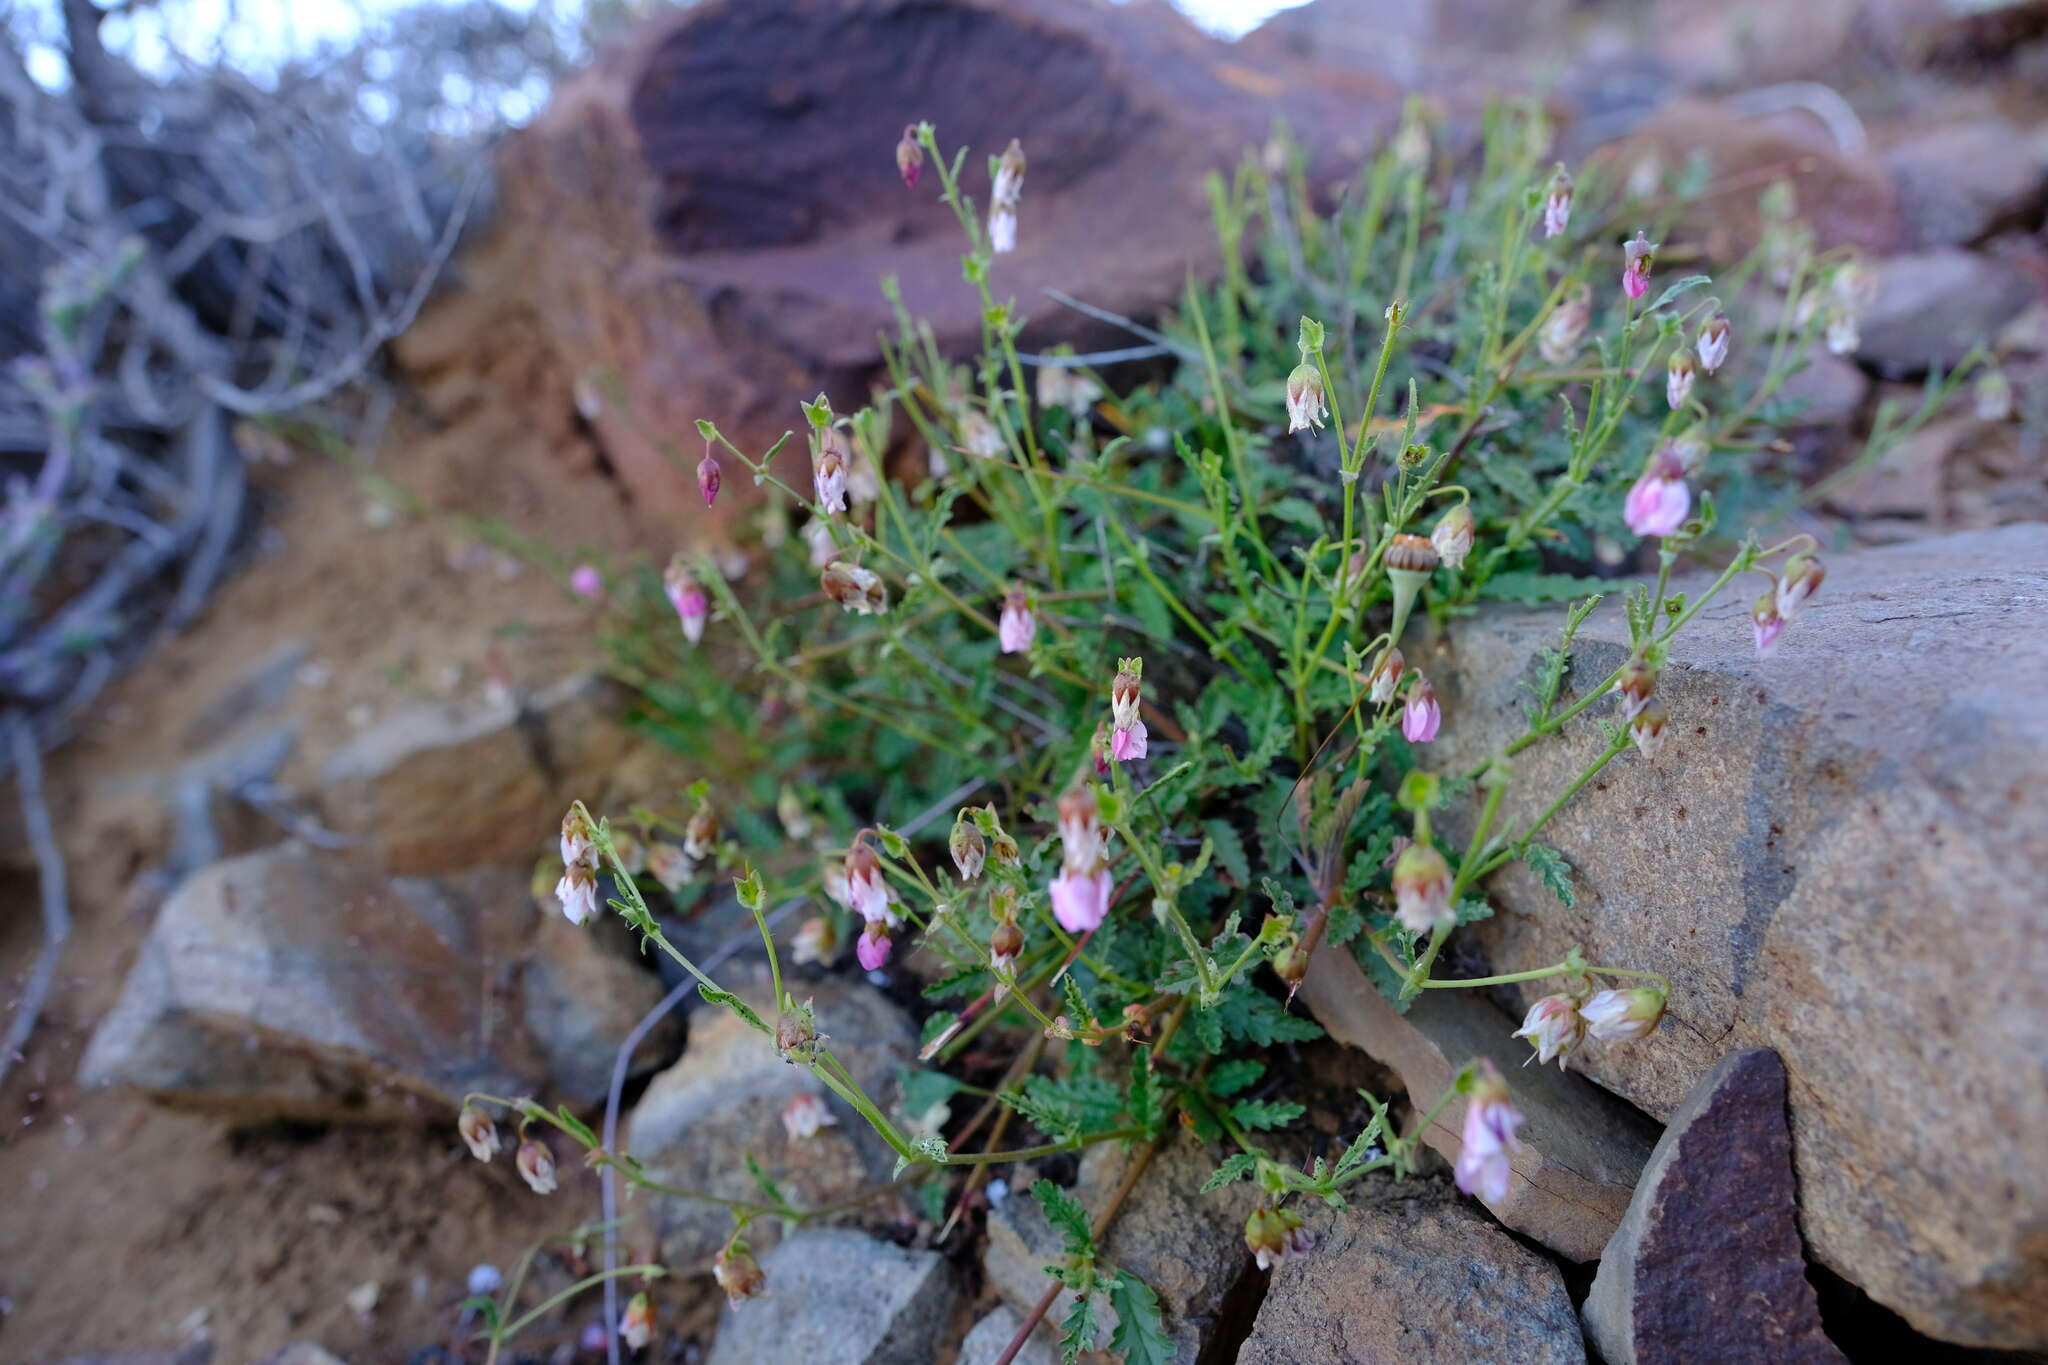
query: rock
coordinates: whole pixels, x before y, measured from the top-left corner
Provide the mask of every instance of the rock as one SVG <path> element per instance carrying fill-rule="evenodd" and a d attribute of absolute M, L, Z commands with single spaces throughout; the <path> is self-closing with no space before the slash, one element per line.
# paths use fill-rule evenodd
<path fill-rule="evenodd" d="M 346 1365 L 341 1359 L 315 1343 L 300 1342 L 290 1344 L 263 1358 L 257 1365 Z"/>
<path fill-rule="evenodd" d="M 1647 1365 L 1668 1360 L 1716 1365 L 1755 1361 L 1830 1363 L 1847 1361 L 1822 1331 L 1816 1294 L 1808 1279 L 1798 1231 L 1783 1063 L 1767 1048 L 1734 1053 L 1712 1067 L 1681 1104 L 1656 1148 L 1623 1224 L 1607 1246 L 1583 1312 L 1588 1337 L 1609 1365 Z"/>
<path fill-rule="evenodd" d="M 1277 59 L 1326 62 L 1372 73 L 1401 88 L 1426 88 L 1454 72 L 1480 66 L 1506 74 L 1514 69 L 1533 47 L 1569 22 L 1571 6 L 1563 0 L 1534 0 L 1526 5 L 1499 0 L 1320 0 L 1280 10 L 1239 41 L 1240 50 Z"/>
<path fill-rule="evenodd" d="M 1893 378 L 1915 374 L 1937 366 L 1946 371 L 2041 296 L 2041 292 L 2018 267 L 1986 256 L 1950 247 L 1893 257 L 1878 263 L 1876 294 L 1862 318 L 1858 360 Z"/>
<path fill-rule="evenodd" d="M 614 917 L 578 928 L 555 913 L 542 913 L 521 974 L 521 1019 L 553 1087 L 577 1105 L 595 1105 L 607 1099 L 618 1050 L 641 1019 L 662 999 L 660 979 L 636 963 L 637 937 Z M 682 1029 L 681 1011 L 673 1011 L 650 1031 L 636 1050 L 627 1075 L 640 1076 L 674 1054 Z"/>
<path fill-rule="evenodd" d="M 581 1106 L 602 1098 L 578 1064 L 552 1079 L 545 1057 L 564 1053 L 562 1034 L 542 1048 L 520 1019 L 548 1017 L 545 986 L 522 1010 L 522 984 L 538 921 L 522 874 L 501 869 L 441 880 L 387 878 L 355 860 L 293 842 L 210 865 L 183 881 L 161 910 L 115 1003 L 92 1037 L 79 1071 L 82 1084 L 137 1086 L 165 1103 L 251 1121 L 280 1117 L 317 1121 L 411 1117 L 444 1111 L 473 1089 L 508 1096 L 553 1091 Z M 630 1024 L 660 996 L 658 981 L 629 964 L 585 963 L 590 937 L 543 935 L 551 960 L 540 970 L 543 981 L 586 983 L 607 993 L 581 1037 L 609 1058 Z"/>
<path fill-rule="evenodd" d="M 1100 1247 L 1104 1258 L 1141 1278 L 1158 1294 L 1166 1330 L 1175 1343 L 1177 1360 L 1194 1362 L 1206 1346 L 1229 1294 L 1253 1264 L 1243 1242 L 1243 1223 L 1259 1202 L 1256 1188 L 1242 1183 L 1205 1195 L 1199 1189 L 1220 1163 L 1222 1154 L 1182 1134 L 1160 1148 L 1128 1197 Z M 1022 1180 L 989 1218 L 984 1267 L 991 1287 L 1014 1307 L 1028 1312 L 1051 1283 L 1043 1269 L 1061 1255 L 1061 1238 L 1049 1225 Z M 1122 1183 L 1132 1157 L 1112 1143 L 1089 1148 L 1071 1194 L 1093 1215 Z M 1098 1311 L 1102 1342 L 1107 1342 L 1117 1320 L 1105 1301 Z M 1062 1320 L 1073 1299 L 1064 1289 L 1047 1317 Z"/>
<path fill-rule="evenodd" d="M 2048 528 L 2034 523 L 1830 558 L 1827 581 L 1764 663 L 1752 657 L 1747 586 L 1714 603 L 1679 641 L 1658 688 L 1673 720 L 1657 764 L 1626 755 L 1597 777 L 1542 832 L 1576 869 L 1577 906 L 1567 909 L 1519 862 L 1501 870 L 1487 888 L 1501 913 L 1467 931 L 1497 973 L 1538 968 L 1580 944 L 1591 961 L 1663 973 L 1675 983 L 1665 1024 L 1643 1041 L 1586 1045 L 1574 1058 L 1587 1076 L 1663 1119 L 1728 1049 L 1773 1047 L 1787 1067 L 1802 1226 L 1813 1256 L 1932 1337 L 1968 1344 L 2034 1348 L 2047 1344 L 2048 1146 L 2010 1136 L 2048 1130 L 2048 944 L 2037 905 L 2048 845 L 2048 601 Z M 1411 654 L 1444 695 L 1445 726 L 1428 759 L 1438 772 L 1464 772 L 1522 731 L 1519 679 L 1556 636 L 1556 615 L 1501 612 L 1461 624 L 1441 648 Z M 1518 754 L 1500 828 L 1520 828 L 1598 754 L 1604 702 L 1562 736 Z M 1585 688 L 1624 661 L 1626 636 L 1616 595 L 1579 633 L 1570 681 Z"/>
<path fill-rule="evenodd" d="M 1024 1314 L 1006 1303 L 999 1303 L 976 1323 L 962 1344 L 955 1365 L 993 1365 L 1014 1338 L 1024 1321 Z M 1059 1358 L 1056 1335 L 1042 1325 L 1012 1358 L 1013 1365 L 1055 1365 Z"/>
<path fill-rule="evenodd" d="M 1316 953 L 1301 988 L 1302 999 L 1331 1036 L 1393 1067 L 1417 1112 L 1426 1111 L 1449 1088 L 1459 1068 L 1476 1057 L 1491 1057 L 1508 1076 L 1515 1103 L 1525 1116 L 1522 1150 L 1512 1157 L 1513 1178 L 1507 1199 L 1489 1208 L 1507 1225 L 1575 1261 L 1594 1260 L 1620 1223 L 1654 1140 L 1654 1129 L 1641 1116 L 1578 1077 L 1562 1071 L 1521 1067 L 1529 1054 L 1526 1045 L 1510 1036 L 1518 1025 L 1474 991 L 1426 991 L 1404 1015 L 1397 1012 L 1343 948 Z M 1425 1143 L 1453 1163 L 1462 1149 L 1463 1098 L 1454 1099 L 1423 1133 Z"/>
<path fill-rule="evenodd" d="M 1996 117 L 1922 132 L 1891 148 L 1884 158 L 1898 192 L 1906 246 L 1917 248 L 1960 246 L 1975 241 L 2037 209 L 2048 187 L 2048 139 Z"/>
<path fill-rule="evenodd" d="M 700 1007 L 693 1015 L 684 1057 L 654 1078 L 630 1115 L 623 1145 L 661 1182 L 732 1198 L 760 1197 L 744 1161 L 751 1153 L 797 1207 L 817 1208 L 851 1198 L 890 1178 L 895 1154 L 857 1113 L 825 1088 L 809 1070 L 783 1061 L 770 1038 L 727 1009 Z M 800 990 L 813 999 L 818 1031 L 865 1091 L 887 1110 L 895 1102 L 898 1069 L 913 1063 L 916 1029 L 900 1010 L 866 983 L 828 978 Z M 682 1264 L 708 1262 L 731 1231 L 731 1215 L 716 1205 L 656 1196 L 645 1201 L 643 1215 L 666 1260 Z M 837 1122 L 806 1139 L 790 1139 L 779 1117 L 788 1100 L 805 1092 L 824 1096 Z M 732 988 L 772 1026 L 776 1017 L 769 988 Z M 748 1231 L 757 1253 L 775 1240 L 777 1224 L 764 1221 Z"/>
<path fill-rule="evenodd" d="M 724 1306 L 707 1365 L 755 1365 L 759 1362 L 795 1360 L 843 1365 L 891 1365 L 934 1360 L 960 1296 L 952 1274 L 941 1254 L 921 1249 L 904 1249 L 852 1229 L 806 1227 L 760 1258 L 766 1281 L 764 1296 L 736 1307 Z"/>
<path fill-rule="evenodd" d="M 1855 363 L 1815 345 L 1809 355 L 1807 365 L 1784 382 L 1773 401 L 1790 407 L 1796 404 L 1796 414 L 1790 421 L 1800 427 L 1834 428 L 1847 425 L 1857 416 L 1871 383 Z"/>
<path fill-rule="evenodd" d="M 1835 65 L 1851 41 L 1863 5 L 1860 0 L 1815 0 L 1795 12 L 1766 0 L 1736 0 L 1711 6 L 1691 4 L 1683 0 L 1660 0 L 1652 8 L 1647 30 L 1656 48 L 1689 88 L 1751 89 L 1777 82 L 1811 79 Z"/>
<path fill-rule="evenodd" d="M 1670 102 L 1631 136 L 1594 154 L 1624 180 L 1647 163 L 1669 178 L 1697 161 L 1709 168 L 1708 189 L 1681 210 L 1678 224 L 1664 233 L 1665 240 L 1700 242 L 1711 260 L 1734 261 L 1748 254 L 1762 235 L 1759 194 L 1773 180 L 1784 179 L 1793 185 L 1801 217 L 1812 226 L 1818 247 L 1853 246 L 1872 253 L 1890 252 L 1898 243 L 1898 215 L 1890 179 L 1872 158 L 1842 151 L 1812 119 L 1800 115 L 1750 116 L 1728 101 L 1685 99 Z M 1660 266 L 1659 276 L 1679 277 Z M 1662 287 L 1653 277 L 1652 292 Z"/>
<path fill-rule="evenodd" d="M 1202 34 L 1165 6 L 1103 6 L 1078 0 L 744 0 L 662 13 L 558 90 L 541 116 L 502 145 L 496 287 L 522 297 L 552 338 L 563 369 L 585 378 L 604 451 L 642 512 L 679 517 L 695 494 L 649 433 L 679 431 L 707 416 L 744 447 L 762 449 L 798 420 L 795 398 L 823 388 L 845 410 L 860 404 L 882 366 L 876 333 L 897 330 L 879 281 L 895 276 L 910 314 L 930 322 L 942 352 L 961 356 L 980 346 L 980 303 L 959 275 L 964 241 L 927 168 L 916 192 L 899 181 L 891 155 L 906 123 L 930 120 L 948 149 L 970 143 L 965 189 L 985 209 L 988 158 L 1019 136 L 1029 158 L 1017 250 L 996 260 L 990 286 L 1033 318 L 1027 346 L 1110 336 L 1100 325 L 1045 299 L 1050 285 L 1122 315 L 1148 314 L 1179 299 L 1188 271 L 1211 272 L 1218 258 L 1203 178 L 1265 142 L 1275 119 L 1336 145 L 1340 157 L 1318 161 L 1314 184 L 1352 174 L 1375 129 L 1392 124 L 1397 93 L 1337 69 L 1267 64 Z"/>
<path fill-rule="evenodd" d="M 391 872 L 431 875 L 481 864 L 527 863 L 550 847 L 569 799 L 581 799 L 599 811 L 612 794 L 653 788 L 661 764 L 649 746 L 622 723 L 628 695 L 617 684 L 578 675 L 523 700 L 415 703 L 390 712 L 333 754 L 324 765 L 320 794 L 329 826 L 357 837 Z"/>
<path fill-rule="evenodd" d="M 1518 1365 L 1582 1365 L 1586 1358 L 1577 1321 L 1558 1267 L 1440 1188 L 1389 1186 L 1384 1194 L 1361 1194 L 1345 1211 L 1303 1205 L 1305 1224 L 1317 1241 L 1311 1254 L 1278 1265 L 1251 1334 L 1236 1358 L 1243 1365 L 1316 1365 L 1339 1360 L 1368 1365 L 1396 1365 L 1400 1362 L 1514 1362 Z"/>
<path fill-rule="evenodd" d="M 1933 420 L 1900 442 L 1876 464 L 1826 492 L 1826 504 L 1855 518 L 1898 516 L 1927 520 L 1939 524 L 1944 518 L 1948 468 L 1954 451 L 1977 427 L 1974 417 L 1962 416 Z"/>

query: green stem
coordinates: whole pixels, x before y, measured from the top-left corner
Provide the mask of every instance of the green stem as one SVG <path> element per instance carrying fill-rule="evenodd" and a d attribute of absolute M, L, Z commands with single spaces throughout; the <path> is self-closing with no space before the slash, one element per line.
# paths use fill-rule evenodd
<path fill-rule="evenodd" d="M 597 1273 L 583 1279 L 552 1296 L 521 1317 L 503 1326 L 491 1335 L 494 1352 L 498 1343 L 509 1339 L 555 1307 L 587 1289 L 594 1287 L 610 1279 L 634 1275 L 653 1277 L 667 1274 L 666 1268 L 657 1264 L 640 1264 Z"/>

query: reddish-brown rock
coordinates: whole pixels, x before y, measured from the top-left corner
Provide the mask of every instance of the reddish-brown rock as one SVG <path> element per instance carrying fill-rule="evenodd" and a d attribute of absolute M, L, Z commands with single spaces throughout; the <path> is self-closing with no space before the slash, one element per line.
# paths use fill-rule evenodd
<path fill-rule="evenodd" d="M 1218 255 L 1203 181 L 1264 140 L 1280 117 L 1344 157 L 1360 157 L 1396 107 L 1390 88 L 1358 76 L 1259 60 L 1204 36 L 1164 5 L 1123 6 L 1066 0 L 749 0 L 708 4 L 651 20 L 561 90 L 541 117 L 502 148 L 500 241 L 485 250 L 496 282 L 527 296 L 566 367 L 583 378 L 594 425 L 622 482 L 652 512 L 681 510 L 696 494 L 666 450 L 695 444 L 691 422 L 705 416 L 757 450 L 798 421 L 797 399 L 823 388 L 845 406 L 859 403 L 880 366 L 876 332 L 895 326 L 879 281 L 896 276 L 909 311 L 931 322 L 942 349 L 959 354 L 979 347 L 979 302 L 959 272 L 963 241 L 928 166 L 915 192 L 899 181 L 892 153 L 906 123 L 931 120 L 944 147 L 972 146 L 962 174 L 967 192 L 985 210 L 989 180 L 985 158 L 1018 136 L 1028 156 L 1017 252 L 996 259 L 991 287 L 1035 319 L 1030 344 L 1101 335 L 1100 327 L 1044 297 L 1049 285 L 1121 314 L 1147 313 L 1176 298 L 1189 271 L 1208 271 Z"/>

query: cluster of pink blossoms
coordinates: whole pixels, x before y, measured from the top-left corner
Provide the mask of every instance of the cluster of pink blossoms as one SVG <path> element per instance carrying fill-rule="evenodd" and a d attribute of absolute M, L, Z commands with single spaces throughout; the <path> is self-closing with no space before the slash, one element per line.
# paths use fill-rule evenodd
<path fill-rule="evenodd" d="M 1091 786 L 1080 785 L 1061 796 L 1058 802 L 1058 828 L 1062 843 L 1062 871 L 1048 886 L 1055 920 L 1070 934 L 1093 932 L 1106 917 L 1114 884 L 1106 863 L 1107 834 L 1101 822 L 1097 799 Z"/>
<path fill-rule="evenodd" d="M 522 1178 L 536 1194 L 551 1194 L 557 1187 L 555 1160 L 547 1145 L 523 1133 L 515 1158 L 515 1167 Z M 473 1103 L 464 1103 L 458 1118 L 458 1132 L 471 1154 L 480 1161 L 489 1162 L 502 1146 L 495 1124 L 487 1112 Z"/>
<path fill-rule="evenodd" d="M 1647 987 L 1627 989 L 1605 989 L 1588 996 L 1558 993 L 1539 998 L 1528 1010 L 1522 1028 L 1511 1036 L 1528 1039 L 1533 1049 L 1532 1059 L 1543 1065 L 1555 1059 L 1562 1070 L 1569 1054 L 1587 1037 L 1602 1041 L 1630 1040 L 1648 1035 L 1661 1020 L 1667 996 L 1662 988 Z"/>
<path fill-rule="evenodd" d="M 1804 603 L 1825 579 L 1825 569 L 1818 557 L 1806 549 L 1790 556 L 1770 589 L 1758 598 L 1752 609 L 1755 650 L 1759 659 L 1769 658 L 1775 651 L 1780 637 Z"/>
<path fill-rule="evenodd" d="M 572 925 L 582 925 L 598 914 L 597 892 L 598 858 L 595 827 L 580 803 L 571 807 L 562 822 L 560 849 L 565 871 L 554 889 L 563 913 Z"/>
<path fill-rule="evenodd" d="M 1403 705 L 1401 726 L 1404 737 L 1413 744 L 1432 742 L 1439 735 L 1442 719 L 1441 706 L 1433 687 L 1419 669 L 1409 670 L 1402 652 L 1398 647 L 1389 647 L 1381 656 L 1366 681 L 1369 701 L 1383 707 L 1401 693 Z M 1401 685 L 1404 679 L 1408 682 L 1404 694 Z"/>
<path fill-rule="evenodd" d="M 894 948 L 889 933 L 901 920 L 895 909 L 899 897 L 883 875 L 877 855 L 867 845 L 864 834 L 857 835 L 840 866 L 826 868 L 825 887 L 830 898 L 861 917 L 865 925 L 855 945 L 856 957 L 864 970 L 876 971 L 886 964 Z"/>

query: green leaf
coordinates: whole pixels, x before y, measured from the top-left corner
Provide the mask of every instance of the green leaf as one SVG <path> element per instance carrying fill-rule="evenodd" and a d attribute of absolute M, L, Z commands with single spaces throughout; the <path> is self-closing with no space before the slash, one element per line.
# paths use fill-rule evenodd
<path fill-rule="evenodd" d="M 1109 1350 L 1120 1357 L 1124 1365 L 1168 1365 L 1177 1358 L 1174 1344 L 1165 1332 L 1157 1296 L 1142 1280 L 1126 1271 L 1121 1271 L 1110 1291 L 1111 1308 L 1118 1319 Z"/>
<path fill-rule="evenodd" d="M 1087 1214 L 1083 1207 L 1060 1187 L 1045 1179 L 1038 1179 L 1029 1189 L 1043 1210 L 1049 1223 L 1065 1238 L 1065 1255 L 1091 1258 L 1095 1253 L 1093 1238 Z"/>
<path fill-rule="evenodd" d="M 1461 900 L 1456 908 L 1455 925 L 1463 926 L 1493 917 L 1494 909 L 1490 902 L 1482 897 L 1466 897 Z"/>
<path fill-rule="evenodd" d="M 1146 636 L 1157 643 L 1164 644 L 1173 640 L 1175 622 L 1171 607 L 1150 584 L 1135 574 L 1126 577 L 1123 588 L 1125 598 Z"/>
<path fill-rule="evenodd" d="M 931 999 L 970 993 L 968 988 L 978 986 L 988 969 L 984 964 L 976 963 L 953 972 L 925 986 L 921 993 L 926 998 Z"/>
<path fill-rule="evenodd" d="M 1235 886 L 1244 887 L 1249 886 L 1251 877 L 1248 857 L 1241 838 L 1235 829 L 1222 819 L 1210 819 L 1202 826 L 1213 847 L 1213 861 Z"/>
<path fill-rule="evenodd" d="M 1099 1328 L 1095 1318 L 1092 1296 L 1077 1298 L 1061 1325 L 1062 1337 L 1061 1365 L 1076 1365 L 1081 1352 L 1093 1349 Z"/>
<path fill-rule="evenodd" d="M 1496 575 L 1485 583 L 1481 596 L 1493 599 L 1518 602 L 1532 605 L 1568 601 L 1589 593 L 1597 594 L 1610 585 L 1601 579 L 1558 573 L 1515 570 Z"/>
<path fill-rule="evenodd" d="M 1576 903 L 1576 893 L 1571 866 L 1557 849 L 1541 844 L 1531 844 L 1523 851 L 1522 860 L 1537 874 L 1544 884 L 1565 908 L 1573 908 Z"/>
<path fill-rule="evenodd" d="M 557 1109 L 555 1117 L 560 1120 L 562 1126 L 588 1148 L 595 1148 L 600 1145 L 596 1133 L 572 1113 L 566 1104 L 560 1104 Z"/>
<path fill-rule="evenodd" d="M 960 1082 L 944 1072 L 926 1069 L 915 1070 L 905 1067 L 899 1069 L 899 1111 L 906 1115 L 923 1115 L 934 1107 L 947 1101 L 960 1089 Z"/>
<path fill-rule="evenodd" d="M 1243 1100 L 1232 1106 L 1231 1116 L 1240 1126 L 1255 1130 L 1267 1130 L 1281 1128 L 1297 1119 L 1305 1110 L 1305 1106 L 1299 1103 L 1279 1101 Z"/>
<path fill-rule="evenodd" d="M 787 1201 L 776 1182 L 768 1175 L 753 1155 L 750 1153 L 745 1155 L 745 1165 L 757 1188 L 769 1203 L 780 1206 L 787 1206 Z"/>
<path fill-rule="evenodd" d="M 1087 1133 L 1112 1126 L 1124 1103 L 1123 1092 L 1099 1075 L 1077 1073 L 1064 1078 L 1039 1075 L 1028 1077 L 1020 1089 L 1007 1092 L 1014 1107 L 1048 1136 L 1070 1142 Z"/>
<path fill-rule="evenodd" d="M 1218 1064 L 1210 1074 L 1207 1087 L 1210 1093 L 1219 1097 L 1226 1097 L 1246 1088 L 1258 1080 L 1265 1070 L 1265 1063 L 1252 1059 L 1236 1059 Z"/>
<path fill-rule="evenodd" d="M 1150 1050 L 1145 1050 L 1138 1053 L 1126 1091 L 1126 1109 L 1135 1125 L 1155 1136 L 1163 1127 L 1165 1116 L 1162 1090 L 1152 1069 Z"/>
<path fill-rule="evenodd" d="M 1326 919 L 1325 941 L 1327 945 L 1342 946 L 1353 940 L 1363 930 L 1363 916 L 1356 906 L 1347 903 L 1331 908 Z"/>
<path fill-rule="evenodd" d="M 1645 314 L 1653 313 L 1667 305 L 1680 295 L 1694 288 L 1712 283 L 1712 277 L 1701 273 L 1680 278 L 1667 287 L 1648 308 L 1644 310 Z"/>
<path fill-rule="evenodd" d="M 1312 1021 L 1289 1013 L 1278 1001 L 1249 986 L 1227 992 L 1214 1011 L 1220 1015 L 1223 1029 L 1231 1038 L 1263 1047 L 1279 1042 L 1306 1041 L 1324 1036 L 1322 1029 Z"/>
<path fill-rule="evenodd" d="M 772 1030 L 751 1007 L 731 993 L 700 985 L 699 993 L 709 1003 L 723 1006 L 730 1009 L 752 1027 L 759 1031 L 772 1034 Z"/>
<path fill-rule="evenodd" d="M 1249 1153 L 1238 1152 L 1231 1155 L 1222 1164 L 1207 1180 L 1201 1188 L 1200 1193 L 1208 1193 L 1234 1183 L 1250 1175 L 1257 1165 L 1257 1158 Z"/>

